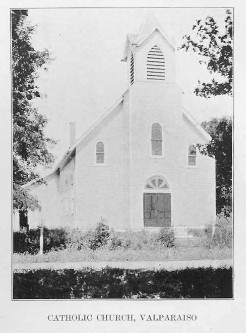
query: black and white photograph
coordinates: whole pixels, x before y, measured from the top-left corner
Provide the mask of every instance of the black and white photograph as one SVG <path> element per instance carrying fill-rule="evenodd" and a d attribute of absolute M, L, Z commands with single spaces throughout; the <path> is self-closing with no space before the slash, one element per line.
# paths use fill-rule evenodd
<path fill-rule="evenodd" d="M 233 299 L 233 118 L 234 8 L 228 7 L 81 8 L 45 8 L 10 8 L 10 19 L 12 130 L 12 300 L 90 300 L 107 299 L 139 301 L 144 300 Z M 175 320 L 196 320 L 178 314 Z M 169 315 L 157 318 L 168 321 Z"/>
<path fill-rule="evenodd" d="M 38 0 L 3 0 L 0 5 L 0 53 L 1 75 L 0 94 L 1 198 L 0 251 L 1 255 L 0 294 L 1 305 L 0 322 L 1 331 L 14 333 L 117 332 L 217 333 L 245 332 L 246 288 L 245 241 L 246 225 L 244 221 L 245 191 L 246 140 L 245 91 L 245 6 L 243 1 L 161 0 L 120 0 L 116 2 L 109 0 Z"/>

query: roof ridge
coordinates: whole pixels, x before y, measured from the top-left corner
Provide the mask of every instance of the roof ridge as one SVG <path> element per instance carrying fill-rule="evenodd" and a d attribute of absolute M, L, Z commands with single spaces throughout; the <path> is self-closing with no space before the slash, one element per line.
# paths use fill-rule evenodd
<path fill-rule="evenodd" d="M 81 142 L 100 124 L 113 110 L 124 100 L 124 96 L 128 90 L 128 88 L 117 101 L 117 102 L 112 105 L 101 117 L 97 119 L 97 121 L 84 132 L 79 137 L 75 142 L 73 146 L 69 147 L 69 149 L 65 152 L 63 156 L 58 163 L 57 162 L 55 169 L 54 167 L 54 171 L 58 170 L 65 162 L 69 157 L 80 142 Z"/>

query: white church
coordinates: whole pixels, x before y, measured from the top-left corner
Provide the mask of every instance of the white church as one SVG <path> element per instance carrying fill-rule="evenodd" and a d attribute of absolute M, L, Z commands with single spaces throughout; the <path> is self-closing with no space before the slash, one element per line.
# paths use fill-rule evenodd
<path fill-rule="evenodd" d="M 76 139 L 75 123 L 70 123 L 70 146 L 61 160 L 52 172 L 45 177 L 46 185 L 30 184 L 26 186 L 37 199 L 42 207 L 41 211 L 28 212 L 28 223 L 30 228 L 35 228 L 42 223 L 49 228 L 77 228 L 86 230 L 93 227 L 103 218 L 109 226 L 117 230 L 157 230 L 161 227 L 172 227 L 176 230 L 201 227 L 215 222 L 215 159 L 200 154 L 196 146 L 210 141 L 211 137 L 189 114 L 182 106 L 182 91 L 175 81 L 175 48 L 173 40 L 164 32 L 153 16 L 148 16 L 143 23 L 137 35 L 128 34 L 122 59 L 126 64 L 129 80 L 129 87 L 112 108 L 85 133 Z"/>

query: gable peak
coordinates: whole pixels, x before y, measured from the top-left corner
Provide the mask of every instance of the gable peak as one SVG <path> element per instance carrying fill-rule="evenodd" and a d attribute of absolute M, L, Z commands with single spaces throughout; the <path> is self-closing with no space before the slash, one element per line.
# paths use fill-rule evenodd
<path fill-rule="evenodd" d="M 152 13 L 154 12 L 148 11 L 140 27 L 138 34 L 138 39 L 139 41 L 146 38 L 147 37 L 153 32 L 156 30 L 158 30 L 163 34 L 161 26 L 155 15 Z"/>
<path fill-rule="evenodd" d="M 161 25 L 156 17 L 152 11 L 148 11 L 146 14 L 144 19 L 140 27 L 138 34 L 128 34 L 124 51 L 124 53 L 122 61 L 126 61 L 128 56 L 128 52 L 129 48 L 132 49 L 141 45 L 153 32 L 158 31 L 165 39 L 172 48 L 175 49 L 174 42 L 173 38 L 169 37 L 163 30 Z"/>

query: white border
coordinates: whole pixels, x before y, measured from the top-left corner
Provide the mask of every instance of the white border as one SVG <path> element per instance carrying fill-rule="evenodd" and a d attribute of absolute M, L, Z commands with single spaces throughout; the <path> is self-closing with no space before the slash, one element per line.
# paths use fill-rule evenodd
<path fill-rule="evenodd" d="M 246 137 L 245 72 L 246 68 L 245 57 L 246 52 L 245 35 L 245 13 L 246 5 L 244 0 L 209 0 L 205 1 L 197 0 L 178 0 L 174 2 L 170 0 L 134 1 L 111 0 L 85 1 L 44 0 L 40 1 L 26 0 L 10 1 L 2 0 L 0 7 L 1 52 L 0 50 L 1 78 L 0 93 L 1 99 L 0 126 L 2 159 L 0 160 L 1 178 L 1 215 L 0 234 L 2 238 L 0 243 L 1 259 L 1 292 L 0 296 L 2 307 L 0 319 L 2 331 L 14 333 L 45 332 L 80 332 L 123 332 L 166 332 L 179 333 L 183 332 L 196 333 L 211 332 L 238 333 L 245 332 L 246 322 L 246 292 L 245 283 L 246 279 L 245 268 L 246 249 L 245 244 L 246 225 L 245 220 L 245 189 L 246 177 L 245 173 L 246 157 L 246 151 L 245 147 Z M 141 6 L 212 7 L 216 6 L 227 7 L 235 6 L 235 73 L 236 77 L 235 84 L 235 151 L 234 180 L 235 196 L 234 200 L 235 212 L 235 300 L 170 301 L 166 300 L 160 302 L 146 301 L 138 302 L 116 301 L 73 302 L 65 301 L 47 301 L 11 302 L 11 289 L 10 256 L 11 250 L 10 243 L 11 211 L 10 207 L 11 189 L 10 183 L 11 175 L 11 152 L 10 85 L 9 60 L 10 56 L 9 41 L 9 7 L 45 7 L 62 6 L 124 6 Z M 153 322 L 123 323 L 112 322 L 104 323 L 97 322 L 55 323 L 47 322 L 47 314 L 52 313 L 103 313 L 196 313 L 199 319 L 193 323 L 178 322 L 174 323 Z"/>

